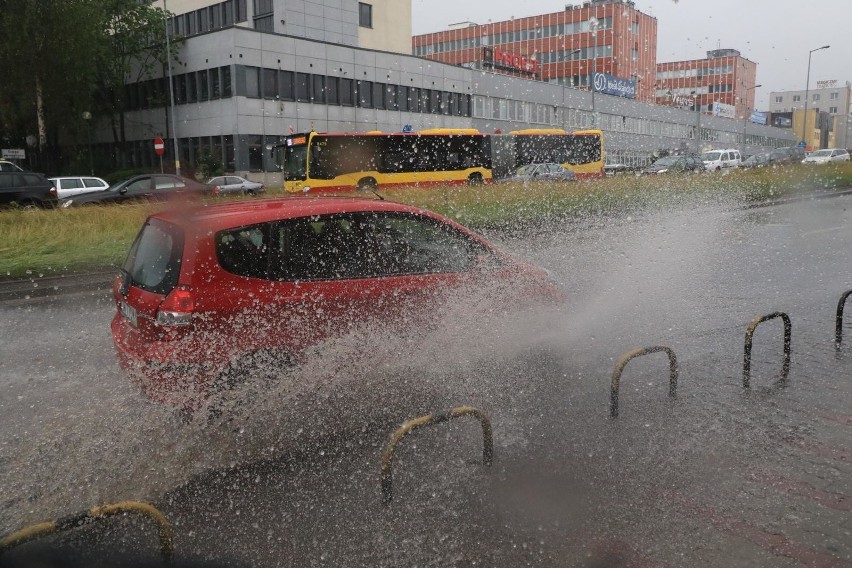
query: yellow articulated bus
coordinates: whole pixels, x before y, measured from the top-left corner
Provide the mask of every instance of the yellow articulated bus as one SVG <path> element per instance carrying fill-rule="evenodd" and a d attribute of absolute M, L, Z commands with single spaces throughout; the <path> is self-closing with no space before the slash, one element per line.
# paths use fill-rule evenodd
<path fill-rule="evenodd" d="M 287 136 L 283 143 L 274 147 L 276 161 L 284 174 L 284 187 L 287 192 L 331 192 L 354 190 L 370 190 L 400 186 L 417 186 L 490 183 L 492 176 L 489 138 L 472 129 L 436 129 L 410 133 L 303 133 Z"/>
<path fill-rule="evenodd" d="M 512 157 L 500 161 L 505 169 L 510 169 L 506 176 L 518 167 L 533 163 L 557 163 L 575 172 L 577 179 L 587 178 L 604 177 L 604 167 L 605 159 L 603 135 L 602 130 L 584 130 L 569 132 L 559 129 L 526 129 L 508 132 L 500 142 L 492 141 L 495 175 L 503 174 L 498 165 L 498 159 L 494 148 L 502 148 L 502 152 Z"/>

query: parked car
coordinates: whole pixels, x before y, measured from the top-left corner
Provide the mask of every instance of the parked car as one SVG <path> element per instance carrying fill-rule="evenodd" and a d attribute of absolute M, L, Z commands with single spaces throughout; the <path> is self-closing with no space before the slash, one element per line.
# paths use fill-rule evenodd
<path fill-rule="evenodd" d="M 514 174 L 501 181 L 510 182 L 550 181 L 576 181 L 576 174 L 570 170 L 557 163 L 534 163 L 518 167 Z"/>
<path fill-rule="evenodd" d="M 777 148 L 774 152 L 778 158 L 777 163 L 786 164 L 795 163 L 797 164 L 802 162 L 806 156 L 804 148 L 797 146 L 792 146 L 790 147 L 783 147 Z"/>
<path fill-rule="evenodd" d="M 147 174 L 136 176 L 114 185 L 102 191 L 81 194 L 61 200 L 62 207 L 99 203 L 103 204 L 136 201 L 160 201 L 201 196 L 210 192 L 210 188 L 204 184 L 196 181 L 170 174 Z"/>
<path fill-rule="evenodd" d="M 265 192 L 265 188 L 263 184 L 258 182 L 254 182 L 238 176 L 230 175 L 214 177 L 206 183 L 211 189 L 211 193 L 214 195 L 234 193 L 241 193 L 249 195 L 253 195 Z"/>
<path fill-rule="evenodd" d="M 628 165 L 618 162 L 607 162 L 604 166 L 604 171 L 605 175 L 610 176 L 628 172 L 632 169 Z"/>
<path fill-rule="evenodd" d="M 739 150 L 733 149 L 710 150 L 701 154 L 706 171 L 721 171 L 727 169 L 731 169 L 739 167 L 741 160 L 741 156 Z"/>
<path fill-rule="evenodd" d="M 4 160 L 0 160 L 0 172 L 20 172 L 25 171 L 15 164 L 11 162 Z"/>
<path fill-rule="evenodd" d="M 670 173 L 682 173 L 686 172 L 691 173 L 701 172 L 705 171 L 704 163 L 699 156 L 693 155 L 676 155 L 672 156 L 666 156 L 659 159 L 655 162 L 641 171 L 639 175 L 652 175 Z"/>
<path fill-rule="evenodd" d="M 57 201 L 56 190 L 52 182 L 39 173 L 16 171 L 0 171 L 0 205 L 16 204 L 24 208 L 51 207 L 55 205 Z"/>
<path fill-rule="evenodd" d="M 375 199 L 290 197 L 283 199 L 232 202 L 149 216 L 135 240 L 113 288 L 117 310 L 110 326 L 121 367 L 139 382 L 144 393 L 155 400 L 186 409 L 196 409 L 215 389 L 224 388 L 253 368 L 258 360 L 297 363 L 309 348 L 346 331 L 359 322 L 403 327 L 413 319 L 400 314 L 432 315 L 442 295 L 467 287 L 476 291 L 490 281 L 503 286 L 507 302 L 563 300 L 563 295 L 544 271 L 497 250 L 484 239 L 452 221 L 420 208 Z"/>
<path fill-rule="evenodd" d="M 826 149 L 821 149 L 810 153 L 807 157 L 803 159 L 802 163 L 809 164 L 809 163 L 818 164 L 822 164 L 831 162 L 848 161 L 850 160 L 849 152 L 845 149 L 831 148 Z"/>
<path fill-rule="evenodd" d="M 744 169 L 765 167 L 774 164 L 776 161 L 776 153 L 765 152 L 767 153 L 756 154 L 748 157 L 741 163 L 740 167 Z"/>
<path fill-rule="evenodd" d="M 101 178 L 91 177 L 54 177 L 49 178 L 54 184 L 60 199 L 86 193 L 105 190 L 109 188 L 109 184 Z"/>

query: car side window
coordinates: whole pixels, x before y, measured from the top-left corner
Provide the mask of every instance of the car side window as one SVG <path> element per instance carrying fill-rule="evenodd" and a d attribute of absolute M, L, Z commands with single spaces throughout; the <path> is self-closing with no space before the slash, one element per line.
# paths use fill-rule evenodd
<path fill-rule="evenodd" d="M 233 274 L 255 278 L 267 279 L 269 265 L 268 244 L 269 224 L 261 224 L 222 231 L 216 234 L 215 241 L 215 247 L 218 260 L 223 269 Z"/>
<path fill-rule="evenodd" d="M 279 223 L 276 233 L 275 246 L 277 258 L 273 263 L 273 278 L 286 281 L 352 279 L 420 274 L 461 272 L 470 269 L 474 258 L 489 251 L 453 228 L 420 216 L 377 213 L 360 213 L 296 219 Z"/>
<path fill-rule="evenodd" d="M 63 189 L 74 189 L 83 188 L 82 180 L 78 178 L 70 178 L 64 179 L 59 180 Z"/>
<path fill-rule="evenodd" d="M 95 187 L 99 187 L 101 188 L 106 186 L 105 182 L 99 179 L 93 178 L 83 178 L 84 185 L 88 188 Z"/>
<path fill-rule="evenodd" d="M 150 190 L 150 178 L 144 178 L 135 181 L 127 185 L 125 189 L 126 189 L 128 193 L 142 193 L 146 192 Z"/>
<path fill-rule="evenodd" d="M 225 185 L 237 185 L 242 183 L 242 180 L 239 178 L 230 176 L 225 178 Z"/>
<path fill-rule="evenodd" d="M 155 190 L 171 189 L 175 187 L 182 187 L 182 184 L 179 183 L 177 179 L 171 177 L 163 176 L 155 176 L 154 180 Z"/>

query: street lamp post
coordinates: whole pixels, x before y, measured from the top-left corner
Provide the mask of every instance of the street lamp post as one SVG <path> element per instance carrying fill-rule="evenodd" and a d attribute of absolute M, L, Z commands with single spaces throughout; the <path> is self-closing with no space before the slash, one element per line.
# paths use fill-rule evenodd
<path fill-rule="evenodd" d="M 810 50 L 809 53 L 808 68 L 807 72 L 806 87 L 804 111 L 802 134 L 802 140 L 808 146 L 808 141 L 806 140 L 807 124 L 808 96 L 809 98 L 809 80 L 811 64 L 811 59 L 813 52 L 830 48 L 830 45 L 826 45 Z"/>
<path fill-rule="evenodd" d="M 745 88 L 746 98 L 746 102 L 744 115 L 743 132 L 743 154 L 746 150 L 746 131 L 749 114 L 750 110 L 748 104 L 748 93 L 753 90 L 757 88 L 762 87 L 762 84 L 758 84 L 753 86 Z"/>
<path fill-rule="evenodd" d="M 589 85 L 591 92 L 592 112 L 595 113 L 595 84 L 597 57 L 597 33 L 599 25 L 599 19 L 592 17 L 589 21 L 589 28 L 592 33 L 593 45 L 593 50 L 592 54 L 593 60 L 593 70 L 590 83 Z"/>
<path fill-rule="evenodd" d="M 174 86 L 172 75 L 172 67 L 170 41 L 168 22 L 168 13 L 166 0 L 163 1 L 164 21 L 166 40 L 166 51 L 168 70 L 171 116 L 171 121 L 174 157 L 175 161 L 175 174 L 181 176 L 180 160 L 176 130 Z"/>
<path fill-rule="evenodd" d="M 568 62 L 576 55 L 582 52 L 582 49 L 575 49 L 568 53 L 564 53 L 564 42 L 563 45 L 563 86 L 568 85 L 567 77 L 568 73 Z"/>
<path fill-rule="evenodd" d="M 90 175 L 94 176 L 93 165 L 93 161 L 91 139 L 91 123 L 92 115 L 89 111 L 85 111 L 81 114 L 83 119 L 86 123 L 87 127 L 87 136 L 88 154 L 90 170 Z"/>

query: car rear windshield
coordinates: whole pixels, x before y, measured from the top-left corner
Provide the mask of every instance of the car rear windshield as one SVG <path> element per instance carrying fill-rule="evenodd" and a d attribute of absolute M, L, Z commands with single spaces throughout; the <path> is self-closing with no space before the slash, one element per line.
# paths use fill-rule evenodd
<path fill-rule="evenodd" d="M 130 285 L 153 293 L 166 295 L 176 286 L 179 277 L 183 247 L 183 232 L 173 225 L 154 219 L 149 219 L 134 241 L 123 267 Z"/>

